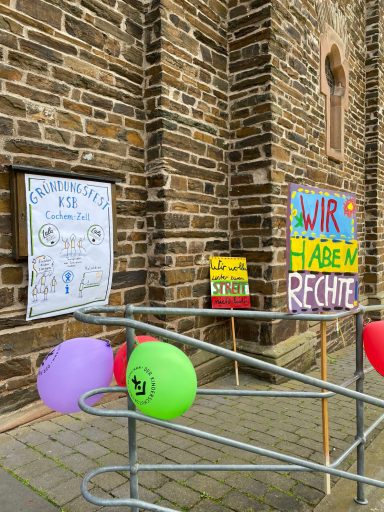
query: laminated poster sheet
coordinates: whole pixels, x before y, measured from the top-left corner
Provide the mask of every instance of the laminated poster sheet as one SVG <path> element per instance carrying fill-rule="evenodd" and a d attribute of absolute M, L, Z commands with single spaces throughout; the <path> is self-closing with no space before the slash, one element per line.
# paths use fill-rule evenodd
<path fill-rule="evenodd" d="M 27 320 L 55 316 L 70 313 L 83 306 L 90 305 L 104 305 L 108 303 L 113 269 L 113 225 L 111 191 L 111 184 L 68 177 L 60 177 L 25 174 L 27 210 L 28 240 L 28 297 Z"/>

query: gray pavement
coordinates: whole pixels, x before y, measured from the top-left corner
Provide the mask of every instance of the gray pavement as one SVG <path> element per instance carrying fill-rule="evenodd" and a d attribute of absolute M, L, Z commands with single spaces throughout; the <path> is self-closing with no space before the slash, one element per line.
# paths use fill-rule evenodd
<path fill-rule="evenodd" d="M 102 418 L 79 413 L 33 423 L 0 435 L 0 466 L 16 475 L 32 493 L 43 496 L 63 512 L 83 512 L 101 510 L 113 512 L 125 509 L 120 507 L 102 508 L 88 503 L 81 497 L 80 483 L 86 471 L 105 465 L 127 464 L 127 420 L 120 418 Z M 143 473 L 139 474 L 140 498 L 179 510 L 195 512 L 314 511 L 324 497 L 323 489 L 324 475 L 312 473 L 253 473 L 219 472 L 202 473 L 161 471 L 156 473 Z M 322 463 L 321 408 L 319 400 L 309 399 L 216 397 L 198 397 L 194 405 L 179 421 L 184 424 L 266 448 L 270 448 Z M 139 463 L 273 463 L 274 461 L 232 448 L 145 424 L 138 424 Z M 355 406 L 352 400 L 337 396 L 330 400 L 331 459 L 335 459 L 353 442 L 355 434 Z M 93 494 L 105 497 L 127 497 L 129 493 L 129 480 L 126 474 L 109 473 L 94 479 Z M 354 347 L 348 347 L 329 356 L 329 380 L 339 384 L 354 373 Z M 257 389 L 310 389 L 292 381 L 279 386 L 272 386 L 241 372 L 240 379 L 242 387 Z M 383 377 L 371 371 L 366 378 L 366 392 L 384 398 Z M 234 376 L 230 375 L 214 381 L 209 387 L 234 387 Z M 366 426 L 379 416 L 382 410 L 367 405 L 366 410 Z M 126 408 L 126 398 L 119 398 L 103 406 L 107 408 Z M 353 483 L 347 491 L 342 490 L 342 496 L 351 504 L 355 493 L 355 487 Z M 30 508 L 15 506 L 12 510 L 38 512 L 46 510 L 30 504 Z M 354 462 L 354 453 L 342 465 L 345 470 Z M 384 499 L 384 491 L 378 490 L 378 500 Z M 328 510 L 343 511 L 334 504 Z M 320 372 L 316 368 L 311 374 L 318 376 Z"/>
<path fill-rule="evenodd" d="M 366 506 L 359 505 L 349 498 L 355 494 L 355 485 L 352 481 L 344 479 L 340 479 L 332 490 L 332 494 L 324 498 L 315 509 L 315 512 L 327 512 L 331 511 L 344 512 L 384 512 L 384 489 L 372 486 L 365 486 L 365 498 L 369 501 Z M 384 432 L 381 432 L 377 437 L 370 445 L 366 453 L 366 476 L 372 477 L 377 479 L 384 480 L 384 467 L 383 463 L 384 445 Z M 356 463 L 351 467 L 351 471 L 356 472 Z"/>
<path fill-rule="evenodd" d="M 46 512 L 57 512 L 59 509 L 48 501 L 47 499 L 34 492 L 27 486 L 10 474 L 0 468 L 0 488 L 1 512 L 33 511 Z"/>

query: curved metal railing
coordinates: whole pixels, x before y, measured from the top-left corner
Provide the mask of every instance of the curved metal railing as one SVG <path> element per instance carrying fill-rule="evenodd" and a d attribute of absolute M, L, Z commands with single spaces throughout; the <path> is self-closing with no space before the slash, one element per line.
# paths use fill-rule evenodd
<path fill-rule="evenodd" d="M 75 318 L 82 322 L 103 325 L 121 326 L 126 328 L 128 357 L 133 349 L 135 329 L 163 338 L 203 350 L 245 364 L 250 367 L 277 374 L 327 391 L 323 392 L 303 391 L 267 391 L 228 389 L 198 389 L 198 395 L 219 395 L 265 397 L 310 398 L 330 398 L 337 394 L 356 400 L 356 439 L 332 464 L 326 465 L 237 441 L 183 425 L 150 417 L 137 412 L 128 394 L 128 410 L 101 409 L 89 406 L 84 401 L 91 396 L 103 392 L 127 392 L 126 388 L 120 387 L 99 388 L 84 394 L 79 401 L 80 408 L 90 414 L 107 417 L 128 417 L 128 451 L 129 463 L 125 466 L 108 466 L 91 471 L 84 478 L 81 488 L 83 496 L 90 502 L 100 506 L 130 506 L 132 512 L 136 512 L 140 509 L 158 512 L 177 512 L 176 510 L 139 500 L 139 473 L 145 471 L 275 471 L 283 472 L 294 471 L 316 471 L 357 481 L 357 496 L 354 500 L 360 504 L 367 504 L 364 493 L 364 483 L 384 488 L 384 481 L 364 477 L 364 447 L 367 436 L 384 420 L 384 413 L 364 432 L 364 403 L 384 408 L 384 400 L 364 393 L 363 388 L 364 377 L 362 335 L 364 313 L 382 310 L 384 306 L 361 306 L 355 311 L 324 314 L 295 314 L 257 311 L 146 307 L 129 305 L 124 307 L 105 306 L 84 308 L 74 313 Z M 146 314 L 166 316 L 202 316 L 227 318 L 231 317 L 258 320 L 301 320 L 327 322 L 350 316 L 356 316 L 356 368 L 355 375 L 342 384 L 338 385 L 229 350 L 212 344 L 134 319 L 135 314 Z M 136 421 L 141 421 L 264 456 L 272 458 L 285 464 L 137 464 Z M 100 498 L 90 493 L 87 486 L 96 475 L 114 471 L 130 473 L 130 498 Z M 357 448 L 357 474 L 336 468 Z M 106 313 L 124 315 L 119 317 L 99 316 Z M 347 388 L 354 382 L 356 386 L 356 391 Z"/>

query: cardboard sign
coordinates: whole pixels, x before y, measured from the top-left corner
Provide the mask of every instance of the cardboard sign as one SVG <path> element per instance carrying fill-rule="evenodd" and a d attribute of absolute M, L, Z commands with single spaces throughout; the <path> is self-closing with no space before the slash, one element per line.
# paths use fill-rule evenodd
<path fill-rule="evenodd" d="M 310 187 L 291 184 L 289 190 L 287 228 L 287 282 L 289 311 L 293 313 L 350 310 L 358 306 L 358 243 L 356 239 L 356 202 L 355 195 L 344 192 L 337 192 Z"/>
<path fill-rule="evenodd" d="M 111 193 L 111 184 L 73 178 L 25 174 L 26 190 L 28 238 L 28 297 L 27 320 L 55 316 L 69 313 L 85 305 L 103 305 L 108 303 L 112 277 L 113 263 L 113 235 Z"/>
<path fill-rule="evenodd" d="M 250 301 L 246 258 L 226 257 L 210 257 L 210 272 L 211 288 L 212 308 L 218 308 L 231 309 L 250 308 Z"/>

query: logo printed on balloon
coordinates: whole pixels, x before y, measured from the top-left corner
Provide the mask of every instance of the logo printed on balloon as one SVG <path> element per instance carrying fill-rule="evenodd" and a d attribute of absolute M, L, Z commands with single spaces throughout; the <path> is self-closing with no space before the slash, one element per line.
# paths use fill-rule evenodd
<path fill-rule="evenodd" d="M 155 395 L 156 389 L 156 383 L 155 379 L 151 370 L 147 367 L 136 366 L 130 373 L 127 378 L 131 380 L 134 387 L 135 401 L 136 405 L 146 405 L 151 402 Z"/>
<path fill-rule="evenodd" d="M 136 396 L 146 395 L 146 381 L 139 381 L 136 379 L 136 375 L 134 375 L 134 377 L 132 380 L 136 393 L 135 392 Z"/>
<path fill-rule="evenodd" d="M 131 400 L 143 414 L 165 420 L 175 418 L 185 413 L 192 405 L 196 395 L 197 387 L 196 373 L 192 364 L 186 354 L 176 347 L 167 343 L 159 342 L 155 343 L 141 343 L 131 353 L 126 374 L 126 383 Z"/>
<path fill-rule="evenodd" d="M 39 369 L 38 374 L 40 376 L 44 374 L 49 370 L 51 366 L 58 356 L 61 349 L 60 345 L 54 349 L 50 351 L 44 359 Z"/>

